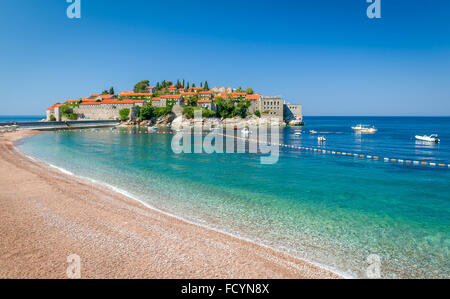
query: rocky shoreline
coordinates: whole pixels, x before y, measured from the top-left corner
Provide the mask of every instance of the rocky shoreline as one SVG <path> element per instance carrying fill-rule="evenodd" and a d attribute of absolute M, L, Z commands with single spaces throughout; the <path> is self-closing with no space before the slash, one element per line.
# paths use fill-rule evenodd
<path fill-rule="evenodd" d="M 271 118 L 260 118 L 254 115 L 249 116 L 245 118 L 238 117 L 230 118 L 219 118 L 215 117 L 211 118 L 189 119 L 181 115 L 176 115 L 175 113 L 171 113 L 166 116 L 158 118 L 153 118 L 149 120 L 144 120 L 142 121 L 138 119 L 134 120 L 129 120 L 121 123 L 121 127 L 139 126 L 146 127 L 165 127 L 170 126 L 174 128 L 188 128 L 201 125 L 205 127 L 213 128 L 230 126 L 237 127 L 247 127 L 258 126 L 262 124 L 269 126 L 271 125 Z M 294 120 L 287 123 L 282 121 L 277 121 L 278 126 L 282 127 L 287 126 L 304 126 L 303 122 L 296 120 Z"/>

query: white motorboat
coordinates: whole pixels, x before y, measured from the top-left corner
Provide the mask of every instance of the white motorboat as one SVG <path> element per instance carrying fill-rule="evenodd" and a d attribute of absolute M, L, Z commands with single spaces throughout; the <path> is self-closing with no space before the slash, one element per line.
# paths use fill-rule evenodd
<path fill-rule="evenodd" d="M 296 130 L 294 133 L 294 135 L 298 135 L 296 136 L 301 135 L 302 135 L 302 134 L 301 130 Z"/>
<path fill-rule="evenodd" d="M 428 136 L 426 135 L 422 136 L 416 135 L 415 137 L 417 140 L 429 142 L 438 143 L 440 142 L 440 139 L 439 139 L 437 134 L 433 134 Z"/>
<path fill-rule="evenodd" d="M 370 127 L 369 125 L 365 125 L 359 124 L 359 125 L 351 127 L 355 132 L 362 133 L 376 133 L 378 131 L 374 126 Z"/>
<path fill-rule="evenodd" d="M 319 142 L 325 142 L 326 140 L 327 139 L 323 136 L 319 136 L 318 139 Z"/>
<path fill-rule="evenodd" d="M 310 134 L 317 134 L 318 132 L 314 130 L 310 130 L 310 132 L 309 130 Z"/>

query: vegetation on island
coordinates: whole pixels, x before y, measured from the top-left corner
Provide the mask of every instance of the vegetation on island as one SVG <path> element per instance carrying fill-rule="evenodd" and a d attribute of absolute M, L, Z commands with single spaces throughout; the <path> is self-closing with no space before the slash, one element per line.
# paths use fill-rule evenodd
<path fill-rule="evenodd" d="M 248 100 L 242 97 L 238 99 L 226 98 L 218 97 L 214 102 L 217 107 L 217 115 L 223 118 L 232 118 L 236 116 L 241 116 L 239 117 L 244 118 L 247 116 L 248 110 L 251 104 Z"/>
<path fill-rule="evenodd" d="M 73 106 L 67 104 L 60 107 L 61 116 L 69 120 L 76 120 L 78 119 L 78 115 L 73 112 Z"/>
<path fill-rule="evenodd" d="M 119 114 L 121 122 L 122 121 L 128 121 L 129 119 L 130 109 L 128 108 L 123 109 L 119 110 Z"/>
<path fill-rule="evenodd" d="M 106 90 L 105 90 L 100 94 L 105 95 L 113 95 L 115 94 L 114 87 L 112 87 L 108 90 L 110 91 Z"/>
<path fill-rule="evenodd" d="M 136 93 L 142 93 L 146 92 L 146 88 L 149 87 L 149 80 L 145 80 L 138 82 L 134 87 L 133 91 Z"/>
<path fill-rule="evenodd" d="M 172 111 L 172 105 L 169 105 L 165 107 L 157 107 L 153 106 L 150 104 L 146 104 L 140 108 L 140 112 L 139 117 L 142 120 L 149 120 L 153 118 L 157 118 L 164 117 L 171 113 Z"/>

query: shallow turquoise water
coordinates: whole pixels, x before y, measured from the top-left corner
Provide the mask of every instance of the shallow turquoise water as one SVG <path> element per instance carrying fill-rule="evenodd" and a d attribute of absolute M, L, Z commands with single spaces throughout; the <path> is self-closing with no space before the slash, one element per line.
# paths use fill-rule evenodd
<path fill-rule="evenodd" d="M 77 175 L 85 176 L 126 190 L 139 199 L 167 212 L 289 252 L 295 255 L 333 268 L 350 275 L 364 277 L 368 266 L 366 259 L 371 254 L 378 254 L 382 260 L 381 271 L 382 277 L 450 277 L 449 251 L 450 247 L 450 169 L 404 166 L 348 157 L 339 157 L 282 149 L 278 163 L 271 165 L 261 165 L 258 154 L 174 154 L 171 149 L 171 135 L 129 134 L 125 131 L 97 130 L 99 131 L 50 132 L 28 139 L 18 147 L 27 154 L 68 170 Z M 347 151 L 404 157 L 414 159 L 444 161 L 449 157 L 448 145 L 433 146 L 417 144 L 390 120 L 379 120 L 380 133 L 372 136 L 356 137 L 347 129 L 356 120 L 315 118 L 309 120 L 304 130 L 315 129 L 327 135 L 327 148 Z M 293 136 L 294 129 L 285 128 L 280 135 L 286 143 L 318 146 L 315 136 L 307 134 L 299 138 Z M 402 138 L 397 145 L 390 142 L 388 150 L 383 146 L 394 133 Z M 450 130 L 439 134 L 445 137 Z M 448 126 L 448 121 L 438 127 Z M 388 135 L 389 130 L 396 132 Z"/>

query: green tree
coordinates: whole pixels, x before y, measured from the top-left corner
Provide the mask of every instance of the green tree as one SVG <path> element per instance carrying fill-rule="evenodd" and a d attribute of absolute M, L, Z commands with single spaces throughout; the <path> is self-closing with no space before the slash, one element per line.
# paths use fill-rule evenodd
<path fill-rule="evenodd" d="M 198 103 L 199 98 L 198 94 L 195 95 L 187 97 L 188 102 L 190 106 L 197 106 L 197 101 Z"/>
<path fill-rule="evenodd" d="M 106 95 L 110 93 L 106 90 L 103 90 L 102 95 Z"/>
<path fill-rule="evenodd" d="M 183 78 L 182 83 L 182 88 L 185 88 L 185 80 Z"/>
<path fill-rule="evenodd" d="M 186 118 L 190 119 L 194 118 L 194 107 L 190 106 L 183 106 L 183 114 Z"/>
<path fill-rule="evenodd" d="M 119 112 L 120 117 L 121 121 L 127 121 L 129 119 L 130 109 L 128 108 L 124 108 L 126 109 L 121 109 Z"/>
<path fill-rule="evenodd" d="M 143 120 L 149 120 L 153 117 L 155 116 L 155 107 L 151 105 L 147 104 L 142 107 L 140 111 L 140 119 Z"/>
<path fill-rule="evenodd" d="M 254 94 L 254 92 L 252 88 L 247 88 L 246 93 L 250 95 Z"/>
<path fill-rule="evenodd" d="M 256 110 L 254 114 L 258 117 L 260 118 L 261 116 L 261 112 L 258 110 Z"/>
<path fill-rule="evenodd" d="M 187 85 L 186 89 L 189 89 L 190 87 L 189 81 L 188 83 L 187 81 Z"/>
<path fill-rule="evenodd" d="M 114 95 L 115 94 L 114 87 L 111 87 L 109 91 L 110 96 L 111 95 Z"/>
<path fill-rule="evenodd" d="M 239 87 L 239 88 L 234 91 L 240 93 L 241 93 L 245 91 L 241 88 L 243 87 Z"/>
<path fill-rule="evenodd" d="M 149 87 L 149 82 L 148 80 L 144 80 L 139 82 L 134 86 L 133 92 L 134 91 L 136 93 L 141 93 L 145 92 L 147 87 Z"/>
<path fill-rule="evenodd" d="M 52 114 L 51 116 L 50 114 L 50 120 L 51 122 L 55 122 L 56 121 L 56 117 Z"/>
<path fill-rule="evenodd" d="M 243 99 L 238 102 L 238 103 L 235 110 L 235 115 L 239 115 L 241 118 L 245 118 L 247 115 L 248 108 L 249 108 L 251 104 L 250 101 L 246 100 L 247 99 Z"/>
<path fill-rule="evenodd" d="M 207 81 L 205 81 L 204 88 L 205 91 L 209 91 L 209 86 Z"/>

